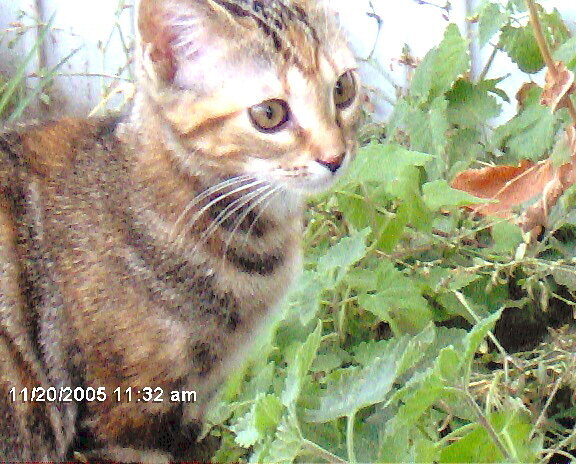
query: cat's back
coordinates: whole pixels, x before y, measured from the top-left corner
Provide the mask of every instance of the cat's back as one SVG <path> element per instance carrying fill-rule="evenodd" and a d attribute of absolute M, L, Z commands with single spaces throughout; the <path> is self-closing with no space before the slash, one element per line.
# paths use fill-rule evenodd
<path fill-rule="evenodd" d="M 34 389 L 66 386 L 72 383 L 67 368 L 72 354 L 62 339 L 67 336 L 66 323 L 62 310 L 62 296 L 55 282 L 51 249 L 57 236 L 50 229 L 50 218 L 57 220 L 66 216 L 65 211 L 78 211 L 81 196 L 76 195 L 83 184 L 88 186 L 107 163 L 101 159 L 104 151 L 112 152 L 107 161 L 114 160 L 113 146 L 115 119 L 70 119 L 28 124 L 0 131 L 0 390 L 3 396 L 0 400 L 0 417 L 9 418 L 0 424 L 0 455 L 4 458 L 53 460 L 62 458 L 72 439 L 77 407 L 72 403 L 56 403 L 32 397 Z"/>
<path fill-rule="evenodd" d="M 59 179 L 72 173 L 75 163 L 81 155 L 93 150 L 97 145 L 102 143 L 103 138 L 111 134 L 117 123 L 116 118 L 96 119 L 65 118 L 60 120 L 41 122 L 34 122 L 0 131 L 0 184 L 4 193 L 15 181 L 27 177 L 40 181 Z M 18 179 L 14 179 L 14 175 L 18 175 Z"/>

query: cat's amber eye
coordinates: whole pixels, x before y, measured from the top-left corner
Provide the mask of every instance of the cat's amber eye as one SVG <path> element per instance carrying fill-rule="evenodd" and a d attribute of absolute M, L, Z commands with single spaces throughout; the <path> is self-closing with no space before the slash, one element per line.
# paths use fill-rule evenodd
<path fill-rule="evenodd" d="M 248 111 L 253 124 L 260 130 L 264 132 L 273 132 L 280 129 L 289 120 L 289 109 L 287 104 L 285 101 L 277 99 L 271 99 L 263 102 L 257 105 L 250 107 Z"/>
<path fill-rule="evenodd" d="M 334 89 L 334 100 L 337 108 L 344 109 L 350 105 L 354 101 L 357 92 L 355 80 L 352 71 L 347 71 L 339 77 Z"/>

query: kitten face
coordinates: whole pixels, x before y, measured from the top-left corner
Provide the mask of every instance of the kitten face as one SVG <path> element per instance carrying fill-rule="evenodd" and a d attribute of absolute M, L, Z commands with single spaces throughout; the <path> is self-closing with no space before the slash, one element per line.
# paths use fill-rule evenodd
<path fill-rule="evenodd" d="M 355 135 L 360 119 L 362 95 L 355 61 L 330 12 L 305 2 L 203 0 L 194 2 L 182 1 L 159 1 L 140 11 L 140 31 L 144 48 L 144 64 L 148 60 L 148 80 L 153 75 L 157 83 L 151 93 L 168 128 L 181 148 L 180 156 L 202 153 L 202 163 L 227 175 L 251 174 L 258 179 L 297 194 L 319 192 L 329 187 L 349 163 L 356 149 Z M 158 75 L 167 68 L 168 76 L 158 80 Z M 160 19 L 153 22 L 152 17 L 141 17 L 153 14 Z"/>

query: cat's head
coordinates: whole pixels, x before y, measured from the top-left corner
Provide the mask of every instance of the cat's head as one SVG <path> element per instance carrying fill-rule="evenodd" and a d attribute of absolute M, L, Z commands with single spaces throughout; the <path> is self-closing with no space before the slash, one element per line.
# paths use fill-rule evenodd
<path fill-rule="evenodd" d="M 335 19 L 335 15 L 317 2 L 306 0 L 141 0 L 138 13 L 140 86 L 145 95 L 155 106 L 156 115 L 163 121 L 164 130 L 168 131 L 184 165 L 201 162 L 227 175 L 249 174 L 292 192 L 312 193 L 329 187 L 350 161 L 356 149 L 356 131 L 360 120 L 361 92 L 356 62 Z"/>

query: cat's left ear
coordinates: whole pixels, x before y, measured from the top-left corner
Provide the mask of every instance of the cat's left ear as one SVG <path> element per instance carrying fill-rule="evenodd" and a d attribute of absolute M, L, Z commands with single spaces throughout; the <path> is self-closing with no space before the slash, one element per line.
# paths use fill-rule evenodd
<path fill-rule="evenodd" d="M 179 76 L 186 75 L 188 80 L 201 84 L 205 77 L 206 71 L 214 67 L 214 63 L 218 62 L 221 67 L 224 62 L 222 54 L 226 47 L 221 46 L 226 37 L 226 32 L 234 25 L 221 23 L 227 19 L 215 14 L 208 1 L 196 0 L 141 0 L 138 8 L 137 25 L 139 37 L 139 57 L 147 74 L 159 84 L 175 84 Z"/>

